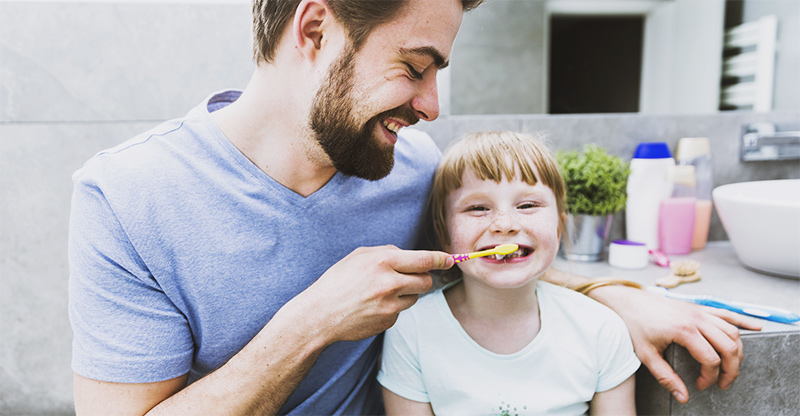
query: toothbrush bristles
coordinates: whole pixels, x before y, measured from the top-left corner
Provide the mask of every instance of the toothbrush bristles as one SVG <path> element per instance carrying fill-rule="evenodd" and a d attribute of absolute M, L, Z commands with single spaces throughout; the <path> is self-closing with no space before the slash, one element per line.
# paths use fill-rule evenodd
<path fill-rule="evenodd" d="M 496 246 L 494 250 L 496 254 L 504 256 L 512 253 L 518 250 L 520 247 L 516 244 L 503 244 L 503 245 Z"/>

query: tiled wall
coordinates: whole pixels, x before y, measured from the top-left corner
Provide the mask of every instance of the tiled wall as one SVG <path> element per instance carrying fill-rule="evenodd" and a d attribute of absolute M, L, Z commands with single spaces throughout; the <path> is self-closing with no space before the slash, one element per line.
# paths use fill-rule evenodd
<path fill-rule="evenodd" d="M 209 93 L 227 87 L 244 88 L 252 70 L 249 28 L 249 6 L 245 1 L 181 3 L 157 2 L 0 2 L 0 176 L 0 365 L 0 414 L 72 414 L 70 354 L 72 336 L 67 317 L 67 259 L 66 246 L 72 173 L 97 151 L 112 146 L 161 121 L 183 115 Z M 800 121 L 800 111 L 764 115 L 742 114 L 659 117 L 631 115 L 585 116 L 452 116 L 421 126 L 443 146 L 464 132 L 477 129 L 545 130 L 556 148 L 574 148 L 590 142 L 606 146 L 613 153 L 628 157 L 639 140 L 662 140 L 674 145 L 679 137 L 703 135 L 711 138 L 718 184 L 745 180 L 800 177 L 800 165 L 796 162 L 742 164 L 737 160 L 739 125 L 754 120 Z M 717 220 L 713 225 L 712 238 L 725 238 Z"/>

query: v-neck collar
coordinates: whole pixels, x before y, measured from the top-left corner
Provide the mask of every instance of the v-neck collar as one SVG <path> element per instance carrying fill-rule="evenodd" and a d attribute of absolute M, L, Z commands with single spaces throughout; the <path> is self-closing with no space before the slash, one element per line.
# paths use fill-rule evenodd
<path fill-rule="evenodd" d="M 242 153 L 223 133 L 212 119 L 210 113 L 220 109 L 232 103 L 241 96 L 242 90 L 226 90 L 212 95 L 201 105 L 201 116 L 210 133 L 238 167 L 243 170 L 252 178 L 277 195 L 288 202 L 298 206 L 306 206 L 317 203 L 335 193 L 336 189 L 348 179 L 353 179 L 337 171 L 327 183 L 310 195 L 305 197 L 288 188 L 264 172 Z"/>

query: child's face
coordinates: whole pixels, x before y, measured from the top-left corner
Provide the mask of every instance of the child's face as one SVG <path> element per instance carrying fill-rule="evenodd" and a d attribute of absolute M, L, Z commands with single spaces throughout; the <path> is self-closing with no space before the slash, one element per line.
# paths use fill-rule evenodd
<path fill-rule="evenodd" d="M 476 278 L 491 286 L 501 288 L 516 288 L 531 282 L 551 265 L 558 250 L 560 237 L 559 226 L 560 216 L 553 191 L 540 181 L 534 187 L 519 179 L 510 180 L 504 179 L 499 184 L 491 180 L 481 180 L 468 170 L 464 175 L 462 187 L 452 192 L 446 199 L 446 221 L 450 242 L 449 252 L 464 253 L 488 249 L 504 243 L 517 243 L 521 248 L 509 257 L 499 260 L 493 256 L 483 257 L 459 264 L 465 279 Z M 520 178 L 518 171 L 516 177 Z"/>

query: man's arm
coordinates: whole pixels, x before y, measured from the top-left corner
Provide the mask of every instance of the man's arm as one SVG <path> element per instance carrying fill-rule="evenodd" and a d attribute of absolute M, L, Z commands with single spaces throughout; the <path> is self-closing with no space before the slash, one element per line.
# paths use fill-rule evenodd
<path fill-rule="evenodd" d="M 310 287 L 283 306 L 252 340 L 222 367 L 185 388 L 186 376 L 158 383 L 132 384 L 99 382 L 75 376 L 75 403 L 78 414 L 227 414 L 275 414 L 308 372 L 321 352 L 333 342 L 363 339 L 381 332 L 395 323 L 399 312 L 415 304 L 418 294 L 428 291 L 432 283 L 428 270 L 452 267 L 453 259 L 444 252 L 406 251 L 391 247 L 359 248 L 334 265 Z"/>
<path fill-rule="evenodd" d="M 159 403 L 184 388 L 188 379 L 188 374 L 164 381 L 152 383 L 124 384 L 107 382 L 89 379 L 74 373 L 73 382 L 73 388 L 76 414 L 85 415 L 108 415 L 113 414 L 124 415 L 128 414 L 135 415 L 143 414 L 154 407 Z"/>
<path fill-rule="evenodd" d="M 640 290 L 621 286 L 604 286 L 592 290 L 588 295 L 612 309 L 624 320 L 629 330 L 636 354 L 662 386 L 673 394 L 680 403 L 688 402 L 688 392 L 685 385 L 662 356 L 664 350 L 673 342 L 684 346 L 701 365 L 701 374 L 697 381 L 698 389 L 703 390 L 716 383 L 723 389 L 729 388 L 738 375 L 744 349 L 736 326 L 752 330 L 761 330 L 761 325 L 756 321 L 728 311 L 672 300 Z M 550 268 L 542 280 L 559 285 L 573 288 L 585 282 L 586 278 Z"/>

